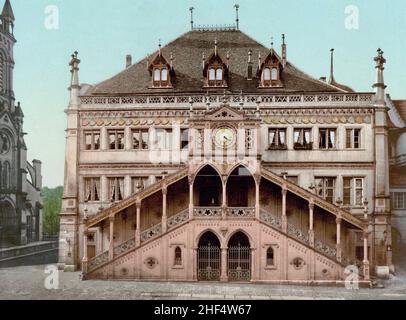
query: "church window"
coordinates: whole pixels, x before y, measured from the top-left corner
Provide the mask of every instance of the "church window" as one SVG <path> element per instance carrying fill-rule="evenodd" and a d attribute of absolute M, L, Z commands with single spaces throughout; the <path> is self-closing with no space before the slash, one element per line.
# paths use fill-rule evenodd
<path fill-rule="evenodd" d="M 175 251 L 175 255 L 174 264 L 176 266 L 181 266 L 182 264 L 182 251 L 180 247 L 176 247 Z"/>
<path fill-rule="evenodd" d="M 112 150 L 123 150 L 124 148 L 124 130 L 108 130 L 109 144 L 109 149 Z"/>
<path fill-rule="evenodd" d="M 276 149 L 283 150 L 287 149 L 286 140 L 286 128 L 272 128 L 270 129 L 269 130 L 269 148 L 272 149 Z"/>
<path fill-rule="evenodd" d="M 294 130 L 294 148 L 297 150 L 301 150 L 303 149 L 308 150 L 312 149 L 311 134 L 311 129 L 309 128 L 297 128 L 295 129 Z"/>
<path fill-rule="evenodd" d="M 148 176 L 138 176 L 136 177 L 132 177 L 132 193 L 134 194 L 139 192 L 147 187 L 148 187 L 149 183 L 148 184 L 149 178 Z"/>
<path fill-rule="evenodd" d="M 1 52 L 0 54 L 0 92 L 3 91 L 4 87 L 4 56 Z"/>
<path fill-rule="evenodd" d="M 99 201 L 100 199 L 100 178 L 86 178 L 84 179 L 85 185 L 85 202 Z"/>
<path fill-rule="evenodd" d="M 137 150 L 139 149 L 143 150 L 147 150 L 148 148 L 149 133 L 148 129 L 133 129 L 132 132 L 133 145 L 133 149 Z"/>
<path fill-rule="evenodd" d="M 85 146 L 85 150 L 99 150 L 100 148 L 100 131 L 86 131 L 84 132 Z"/>
<path fill-rule="evenodd" d="M 316 191 L 317 195 L 329 202 L 333 203 L 335 199 L 335 182 L 336 178 L 332 177 L 316 177 L 315 181 L 316 183 Z"/>
<path fill-rule="evenodd" d="M 119 178 L 116 177 L 112 178 L 108 178 L 109 192 L 109 199 L 111 202 L 115 202 L 123 200 L 124 196 L 124 178 Z"/>
<path fill-rule="evenodd" d="M 346 148 L 349 149 L 360 149 L 361 147 L 361 129 L 346 129 Z"/>
<path fill-rule="evenodd" d="M 362 178 L 344 177 L 343 180 L 343 204 L 346 206 L 363 206 L 364 192 L 364 179 Z"/>
<path fill-rule="evenodd" d="M 332 149 L 336 148 L 336 129 L 334 128 L 329 128 L 325 129 L 319 129 L 319 148 L 322 149 Z"/>
<path fill-rule="evenodd" d="M 275 261 L 274 260 L 274 249 L 271 247 L 270 246 L 267 250 L 266 255 L 266 265 L 269 266 L 274 266 Z"/>

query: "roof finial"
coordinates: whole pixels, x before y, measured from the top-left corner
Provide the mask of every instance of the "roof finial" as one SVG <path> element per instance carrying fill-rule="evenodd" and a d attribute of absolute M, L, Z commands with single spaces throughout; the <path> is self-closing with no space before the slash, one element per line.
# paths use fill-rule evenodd
<path fill-rule="evenodd" d="M 159 46 L 158 44 L 159 48 L 159 56 L 161 56 L 161 50 L 162 46 L 161 43 L 161 39 L 159 39 Z"/>
<path fill-rule="evenodd" d="M 189 8 L 191 16 L 191 22 L 190 20 L 191 24 L 191 30 L 195 29 L 194 28 L 193 13 L 193 12 L 195 8 L 193 7 L 191 7 Z"/>
<path fill-rule="evenodd" d="M 271 36 L 271 49 L 273 49 L 274 45 L 274 38 L 275 37 Z"/>
<path fill-rule="evenodd" d="M 331 54 L 331 58 L 330 71 L 330 75 L 329 82 L 331 85 L 334 81 L 335 83 L 334 76 L 334 48 L 333 48 L 330 50 Z"/>
<path fill-rule="evenodd" d="M 287 62 L 287 47 L 285 41 L 285 34 L 282 34 L 282 63 L 283 67 L 285 67 Z"/>
<path fill-rule="evenodd" d="M 249 49 L 248 54 L 248 62 L 251 63 L 252 55 L 252 51 L 253 50 Z"/>
<path fill-rule="evenodd" d="M 258 69 L 262 68 L 261 67 L 261 53 L 259 50 L 258 55 Z"/>
<path fill-rule="evenodd" d="M 215 40 L 215 56 L 217 56 L 217 51 L 218 47 L 217 49 L 218 43 L 217 37 Z"/>
<path fill-rule="evenodd" d="M 236 10 L 236 29 L 239 30 L 239 6 L 240 8 L 239 4 L 235 4 L 234 7 Z"/>
<path fill-rule="evenodd" d="M 173 62 L 174 58 L 173 53 L 172 51 L 170 54 L 170 64 L 172 71 L 173 69 Z"/>

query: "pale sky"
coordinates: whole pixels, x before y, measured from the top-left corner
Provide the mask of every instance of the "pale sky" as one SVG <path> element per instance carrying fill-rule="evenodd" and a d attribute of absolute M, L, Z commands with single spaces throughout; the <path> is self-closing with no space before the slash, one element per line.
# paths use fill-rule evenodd
<path fill-rule="evenodd" d="M 164 45 L 190 29 L 189 6 L 195 6 L 195 24 L 232 24 L 235 19 L 234 3 L 238 2 L 240 6 L 240 30 L 269 47 L 273 36 L 276 48 L 280 49 L 280 34 L 285 33 L 288 46 L 288 60 L 304 71 L 315 77 L 329 76 L 329 49 L 335 47 L 335 77 L 338 82 L 348 85 L 358 91 L 371 91 L 375 78 L 373 58 L 378 47 L 382 48 L 388 61 L 385 72 L 387 91 L 393 98 L 406 99 L 406 1 L 402 0 L 250 0 L 44 0 L 11 0 L 15 16 L 15 36 L 18 41 L 15 48 L 15 58 L 16 64 L 14 81 L 16 100 L 21 101 L 25 117 L 24 129 L 27 133 L 28 159 L 40 159 L 43 163 L 44 186 L 53 187 L 63 184 L 66 117 L 64 111 L 68 103 L 68 89 L 70 78 L 68 63 L 72 52 L 77 50 L 82 62 L 80 66 L 80 82 L 85 83 L 96 83 L 108 78 L 125 68 L 125 54 L 133 54 L 133 62 L 156 50 L 160 38 Z M 359 29 L 347 29 L 345 23 L 348 16 L 344 11 L 349 4 L 359 9 Z M 45 26 L 51 5 L 59 9 L 59 28 L 50 30 Z"/>

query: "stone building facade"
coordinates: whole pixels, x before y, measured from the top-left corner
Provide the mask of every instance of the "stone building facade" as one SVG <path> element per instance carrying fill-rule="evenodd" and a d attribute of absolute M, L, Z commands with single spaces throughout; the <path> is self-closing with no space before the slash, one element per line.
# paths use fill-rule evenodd
<path fill-rule="evenodd" d="M 42 236 L 42 210 L 41 189 L 42 185 L 41 162 L 35 159 L 32 163 L 27 162 L 27 148 L 24 141 L 23 120 L 24 116 L 20 103 L 16 105 L 13 87 L 14 56 L 13 51 L 16 40 L 13 33 L 14 25 L 14 16 L 10 1 L 6 0 L 0 19 L 0 142 L 0 247 L 6 247 L 26 244 L 35 241 L 40 241 Z"/>
<path fill-rule="evenodd" d="M 356 92 L 334 80 L 333 68 L 329 79 L 314 79 L 287 60 L 287 47 L 284 36 L 281 52 L 263 46 L 237 28 L 215 29 L 194 28 L 134 65 L 128 55 L 126 69 L 110 79 L 95 85 L 81 85 L 79 81 L 79 61 L 77 53 L 73 54 L 70 64 L 72 74 L 67 129 L 64 195 L 61 216 L 60 245 L 60 266 L 66 270 L 82 270 L 85 278 L 200 281 L 310 282 L 328 283 L 345 279 L 349 266 L 367 282 L 378 267 L 392 267 L 388 132 L 388 116 L 383 75 L 385 60 L 380 49 L 375 59 L 377 78 L 374 92 Z"/>

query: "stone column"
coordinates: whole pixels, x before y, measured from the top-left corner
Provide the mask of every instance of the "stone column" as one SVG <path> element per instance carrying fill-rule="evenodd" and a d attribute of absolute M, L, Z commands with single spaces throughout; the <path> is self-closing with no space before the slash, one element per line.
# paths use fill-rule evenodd
<path fill-rule="evenodd" d="M 126 128 L 125 126 L 124 137 L 124 146 L 127 151 L 132 149 L 133 148 L 132 131 L 130 127 L 128 125 Z"/>
<path fill-rule="evenodd" d="M 114 223 L 115 217 L 114 215 L 110 215 L 109 218 L 110 227 L 109 242 L 109 261 L 112 261 L 114 258 Z"/>
<path fill-rule="evenodd" d="M 140 246 L 141 242 L 141 234 L 140 217 L 141 205 L 141 201 L 140 201 L 136 203 L 136 226 L 135 237 L 136 247 Z"/>
<path fill-rule="evenodd" d="M 364 276 L 364 280 L 370 280 L 370 270 L 368 256 L 368 232 L 364 232 L 364 255 L 363 266 Z"/>
<path fill-rule="evenodd" d="M 165 185 L 162 189 L 162 194 L 163 198 L 162 205 L 162 232 L 163 234 L 166 233 L 167 229 L 167 188 Z"/>
<path fill-rule="evenodd" d="M 221 250 L 221 272 L 220 281 L 222 282 L 226 282 L 228 281 L 227 266 L 227 248 L 222 247 Z"/>
<path fill-rule="evenodd" d="M 113 261 L 114 257 L 114 223 L 115 217 L 114 215 L 110 215 L 109 217 L 110 227 L 110 233 L 109 250 L 108 254 L 109 260 L 108 272 L 108 276 L 110 279 L 114 278 L 114 265 L 112 261 Z"/>
<path fill-rule="evenodd" d="M 255 218 L 258 220 L 260 220 L 260 178 L 256 178 L 258 179 L 255 179 Z"/>
<path fill-rule="evenodd" d="M 190 175 L 188 179 L 189 181 L 189 220 L 193 219 L 194 209 L 194 204 L 193 187 L 193 177 L 191 176 Z"/>
<path fill-rule="evenodd" d="M 314 247 L 315 243 L 314 234 L 314 204 L 312 198 L 309 202 L 309 245 L 312 247 Z"/>
<path fill-rule="evenodd" d="M 227 188 L 227 178 L 225 175 L 222 179 L 222 214 L 222 218 L 224 221 L 227 217 Z"/>
<path fill-rule="evenodd" d="M 287 233 L 287 223 L 286 206 L 287 190 L 284 185 L 282 189 L 282 231 L 285 233 Z"/>
<path fill-rule="evenodd" d="M 342 260 L 342 256 L 341 237 L 341 225 L 342 219 L 341 217 L 337 217 L 336 220 L 336 248 L 337 252 L 336 255 L 337 261 L 341 262 Z"/>
<path fill-rule="evenodd" d="M 89 228 L 85 227 L 83 233 L 83 250 L 82 269 L 82 273 L 85 274 L 87 273 L 88 261 L 88 229 Z"/>

